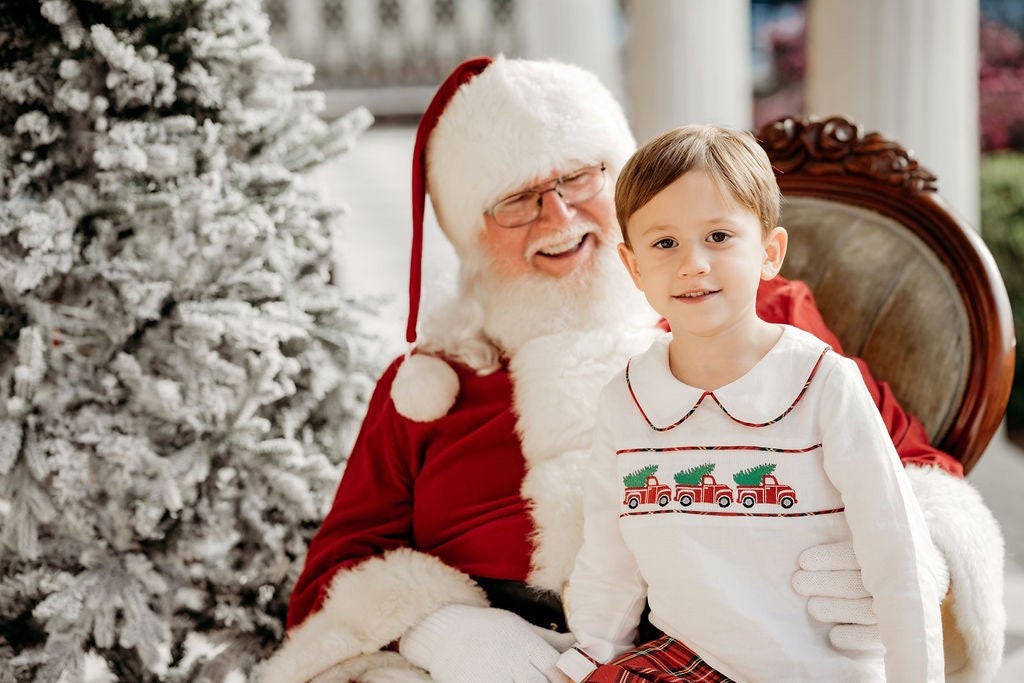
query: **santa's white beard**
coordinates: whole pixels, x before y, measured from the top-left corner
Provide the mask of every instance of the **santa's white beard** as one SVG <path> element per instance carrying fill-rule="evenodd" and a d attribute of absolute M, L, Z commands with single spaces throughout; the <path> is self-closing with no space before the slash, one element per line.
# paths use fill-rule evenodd
<path fill-rule="evenodd" d="M 566 234 L 592 233 L 589 239 L 598 239 L 596 256 L 588 268 L 558 278 L 537 273 L 502 277 L 482 250 L 462 257 L 457 293 L 445 303 L 425 315 L 419 346 L 424 351 L 441 353 L 482 373 L 492 372 L 500 366 L 502 356 L 509 357 L 526 342 L 536 338 L 570 330 L 588 330 L 606 326 L 620 326 L 627 330 L 653 325 L 657 317 L 630 279 L 618 257 L 615 244 L 600 236 L 593 223 L 578 223 L 566 228 Z"/>
<path fill-rule="evenodd" d="M 507 354 L 512 354 L 526 342 L 535 338 L 565 331 L 593 329 L 606 326 L 626 326 L 652 323 L 655 316 L 628 276 L 618 257 L 614 245 L 603 239 L 598 245 L 594 260 L 589 268 L 558 278 L 538 273 L 502 278 L 480 258 L 480 263 L 467 264 L 472 273 L 467 281 L 466 296 L 477 299 L 483 313 L 482 332 Z M 592 233 L 589 239 L 597 239 Z"/>

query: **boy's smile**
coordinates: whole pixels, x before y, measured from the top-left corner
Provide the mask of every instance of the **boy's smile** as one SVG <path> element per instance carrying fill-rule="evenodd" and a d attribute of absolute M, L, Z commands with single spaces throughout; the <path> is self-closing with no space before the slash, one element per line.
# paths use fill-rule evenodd
<path fill-rule="evenodd" d="M 720 293 L 721 289 L 712 290 L 704 289 L 694 289 L 675 295 L 674 298 L 683 300 L 685 302 L 694 302 L 703 301 L 715 294 Z"/>

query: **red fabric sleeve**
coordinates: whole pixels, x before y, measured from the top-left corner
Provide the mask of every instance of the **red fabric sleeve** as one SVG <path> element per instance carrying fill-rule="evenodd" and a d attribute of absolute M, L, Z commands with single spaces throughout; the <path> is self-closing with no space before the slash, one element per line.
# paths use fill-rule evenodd
<path fill-rule="evenodd" d="M 935 465 L 958 477 L 963 477 L 963 468 L 959 461 L 931 445 L 924 427 L 920 421 L 903 410 L 888 384 L 875 379 L 864 360 L 852 357 L 859 367 L 868 389 L 884 421 L 903 464 Z M 768 322 L 789 324 L 812 333 L 830 345 L 836 352 L 843 353 L 839 340 L 826 325 L 806 284 L 799 281 L 790 281 L 779 276 L 767 282 L 763 281 L 758 291 L 757 312 L 762 319 Z"/>
<path fill-rule="evenodd" d="M 430 422 L 413 422 L 399 415 L 390 394 L 401 359 L 386 369 L 375 390 L 343 474 L 331 508 L 309 546 L 306 562 L 291 596 L 287 624 L 290 629 L 321 608 L 337 573 L 398 548 L 410 548 L 425 554 L 466 575 L 522 581 L 530 571 L 533 525 L 527 504 L 520 492 L 526 466 L 516 434 L 509 373 L 503 369 L 481 377 L 465 366 L 452 365 L 459 376 L 459 394 L 455 404 L 444 417 Z M 410 577 L 410 590 L 416 590 L 414 577 Z"/>
<path fill-rule="evenodd" d="M 358 437 L 348 460 L 331 508 L 310 544 L 304 567 L 291 594 L 286 625 L 288 629 L 302 622 L 310 613 L 320 608 L 331 580 L 337 572 L 392 549 L 410 545 L 412 522 L 412 472 L 408 454 L 411 450 L 394 427 L 396 418 L 390 396 L 390 387 L 397 369 L 397 360 L 386 371 L 376 386 Z"/>

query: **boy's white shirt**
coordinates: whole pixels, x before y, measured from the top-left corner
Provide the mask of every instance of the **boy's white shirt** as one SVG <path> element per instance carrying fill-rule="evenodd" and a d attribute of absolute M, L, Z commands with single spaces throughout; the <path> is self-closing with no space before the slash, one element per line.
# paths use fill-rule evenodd
<path fill-rule="evenodd" d="M 899 458 L 854 363 L 834 353 L 812 335 L 787 326 L 775 347 L 745 376 L 710 394 L 675 380 L 668 367 L 668 334 L 630 364 L 611 381 L 602 393 L 585 496 L 584 541 L 566 595 L 570 624 L 583 651 L 604 663 L 630 648 L 646 598 L 652 605 L 651 622 L 680 640 L 716 669 L 738 681 L 858 680 L 863 681 L 942 681 L 943 662 L 939 588 L 928 570 L 935 549 Z M 828 642 L 829 625 L 813 621 L 790 582 L 800 550 L 819 544 L 851 539 L 862 568 L 863 583 L 872 592 L 886 654 L 862 653 L 836 651 Z M 795 489 L 798 501 L 791 509 L 764 502 L 747 509 L 737 500 L 725 509 L 713 502 L 683 506 L 673 498 L 664 508 L 655 503 L 625 507 L 623 476 L 653 463 L 660 466 L 655 476 L 675 493 L 674 473 L 706 462 L 716 463 L 712 476 L 736 492 L 733 473 L 765 463 L 775 464 L 774 477 Z M 577 679 L 594 665 L 572 649 L 560 661 L 561 668 Z M 792 452 L 718 448 L 749 445 Z M 762 425 L 756 428 L 741 426 L 735 420 Z"/>

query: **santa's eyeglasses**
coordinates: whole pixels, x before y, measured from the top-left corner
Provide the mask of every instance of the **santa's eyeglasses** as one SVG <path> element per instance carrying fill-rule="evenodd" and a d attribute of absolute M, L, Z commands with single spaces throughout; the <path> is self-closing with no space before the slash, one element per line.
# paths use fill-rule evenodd
<path fill-rule="evenodd" d="M 521 227 L 535 221 L 541 214 L 543 207 L 543 195 L 554 191 L 567 206 L 582 203 L 593 198 L 604 188 L 606 180 L 605 172 L 606 164 L 602 164 L 582 168 L 547 182 L 540 186 L 519 192 L 503 198 L 486 211 L 498 226 L 509 228 Z"/>

